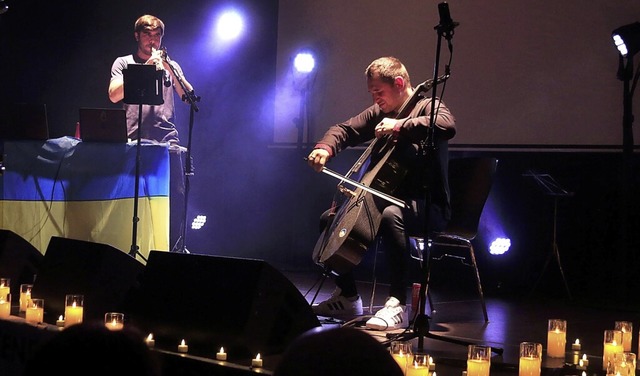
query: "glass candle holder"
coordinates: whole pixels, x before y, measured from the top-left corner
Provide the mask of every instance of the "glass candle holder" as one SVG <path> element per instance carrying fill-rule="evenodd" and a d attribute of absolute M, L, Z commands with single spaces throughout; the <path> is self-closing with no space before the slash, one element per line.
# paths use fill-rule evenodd
<path fill-rule="evenodd" d="M 613 364 L 615 354 L 624 353 L 622 342 L 622 332 L 619 330 L 604 330 L 603 356 L 603 360 L 602 369 L 607 371 Z"/>
<path fill-rule="evenodd" d="M 541 376 L 542 351 L 542 344 L 533 342 L 522 342 L 519 346 L 519 376 Z"/>
<path fill-rule="evenodd" d="M 618 376 L 616 375 L 625 376 L 636 376 L 636 354 L 631 352 L 624 352 L 622 353 L 616 353 L 614 356 L 613 366 L 613 370 L 612 374 Z M 609 370 L 606 372 L 609 373 Z"/>
<path fill-rule="evenodd" d="M 123 313 L 115 312 L 109 312 L 105 314 L 104 322 L 106 327 L 110 330 L 116 331 L 117 330 L 122 330 L 124 327 L 124 315 Z"/>
<path fill-rule="evenodd" d="M 84 295 L 79 295 L 70 294 L 65 296 L 65 304 L 64 327 L 68 327 L 72 325 L 82 323 L 83 319 L 83 311 Z"/>
<path fill-rule="evenodd" d="M 410 342 L 400 341 L 392 341 L 389 348 L 391 354 L 394 359 L 398 364 L 404 373 L 406 373 L 407 366 L 413 360 L 412 355 L 412 345 Z"/>
<path fill-rule="evenodd" d="M 37 298 L 33 298 L 29 300 L 25 313 L 25 319 L 27 323 L 38 324 L 43 322 L 44 310 L 44 299 Z"/>
<path fill-rule="evenodd" d="M 430 356 L 425 353 L 416 353 L 411 356 L 411 361 L 407 364 L 406 369 L 405 376 L 423 376 L 428 375 L 429 371 L 429 360 Z"/>
<path fill-rule="evenodd" d="M 11 294 L 8 294 L 5 296 L 0 295 L 0 318 L 6 318 L 10 317 L 11 307 Z"/>
<path fill-rule="evenodd" d="M 0 278 L 0 296 L 5 296 L 5 298 L 7 294 L 10 294 L 10 278 Z"/>
<path fill-rule="evenodd" d="M 468 348 L 467 371 L 467 376 L 489 376 L 490 372 L 491 354 L 491 347 L 487 346 L 479 345 L 469 345 Z"/>
<path fill-rule="evenodd" d="M 548 322 L 547 347 L 547 356 L 551 358 L 565 358 L 566 340 L 566 336 L 567 324 L 566 320 L 562 319 L 549 319 Z"/>
<path fill-rule="evenodd" d="M 20 286 L 19 307 L 19 312 L 26 312 L 26 310 L 28 302 L 31 298 L 31 292 L 33 288 L 33 284 L 21 284 Z"/>
<path fill-rule="evenodd" d="M 631 349 L 633 326 L 632 322 L 628 321 L 615 321 L 614 325 L 614 329 L 622 331 L 622 342 L 623 348 L 625 352 L 631 352 Z"/>

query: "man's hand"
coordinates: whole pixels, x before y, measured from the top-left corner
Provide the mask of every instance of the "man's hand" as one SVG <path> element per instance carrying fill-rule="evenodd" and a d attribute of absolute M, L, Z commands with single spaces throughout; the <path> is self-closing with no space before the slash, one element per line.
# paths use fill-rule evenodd
<path fill-rule="evenodd" d="M 326 150 L 321 148 L 317 148 L 312 150 L 307 159 L 309 165 L 317 172 L 321 172 L 326 163 L 330 157 L 330 153 Z"/>

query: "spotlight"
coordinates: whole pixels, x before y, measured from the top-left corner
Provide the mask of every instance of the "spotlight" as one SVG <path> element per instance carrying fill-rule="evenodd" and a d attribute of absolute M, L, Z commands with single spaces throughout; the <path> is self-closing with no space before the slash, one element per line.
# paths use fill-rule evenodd
<path fill-rule="evenodd" d="M 308 73 L 312 72 L 315 66 L 315 60 L 312 54 L 308 52 L 302 52 L 298 53 L 294 59 L 294 66 L 297 72 L 304 73 Z"/>
<path fill-rule="evenodd" d="M 0 14 L 4 14 L 5 13 L 9 10 L 9 6 L 7 4 L 4 0 L 0 0 Z"/>
<path fill-rule="evenodd" d="M 192 222 L 191 227 L 194 230 L 198 230 L 202 228 L 205 225 L 207 218 L 205 215 L 197 215 Z"/>
<path fill-rule="evenodd" d="M 242 32 L 244 28 L 244 24 L 242 16 L 235 10 L 231 10 L 221 14 L 218 20 L 216 29 L 219 38 L 223 40 L 232 40 L 238 37 Z"/>
<path fill-rule="evenodd" d="M 614 43 L 622 56 L 630 58 L 640 50 L 640 22 L 636 22 L 634 23 L 619 27 L 612 32 L 612 36 Z"/>
<path fill-rule="evenodd" d="M 489 245 L 490 254 L 495 255 L 501 255 L 507 253 L 511 245 L 511 243 L 510 239 L 506 238 L 497 238 Z"/>

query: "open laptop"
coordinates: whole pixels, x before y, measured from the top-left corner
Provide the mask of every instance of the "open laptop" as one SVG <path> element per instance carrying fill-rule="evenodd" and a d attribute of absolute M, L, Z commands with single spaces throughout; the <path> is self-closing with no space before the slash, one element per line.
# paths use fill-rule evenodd
<path fill-rule="evenodd" d="M 125 143 L 128 141 L 127 128 L 126 113 L 124 109 L 92 108 L 79 108 L 79 136 L 83 142 Z"/>
<path fill-rule="evenodd" d="M 0 106 L 0 139 L 5 140 L 29 140 L 46 141 L 49 137 L 49 133 L 46 104 L 24 103 L 13 103 Z"/>

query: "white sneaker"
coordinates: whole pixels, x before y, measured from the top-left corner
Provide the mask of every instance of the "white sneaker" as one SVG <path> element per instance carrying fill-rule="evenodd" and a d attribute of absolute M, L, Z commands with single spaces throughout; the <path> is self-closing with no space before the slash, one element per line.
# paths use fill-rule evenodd
<path fill-rule="evenodd" d="M 366 322 L 366 327 L 370 329 L 383 331 L 390 330 L 400 327 L 402 324 L 407 322 L 407 315 L 405 311 L 405 306 L 401 305 L 398 299 L 394 297 L 389 297 L 385 303 L 384 307 L 377 312 L 374 317 L 373 317 Z"/>
<path fill-rule="evenodd" d="M 348 298 L 340 295 L 341 289 L 336 288 L 329 299 L 312 306 L 312 309 L 315 314 L 319 316 L 332 317 L 340 319 L 351 319 L 357 316 L 363 315 L 363 309 L 362 300 L 360 296 L 352 298 Z"/>

